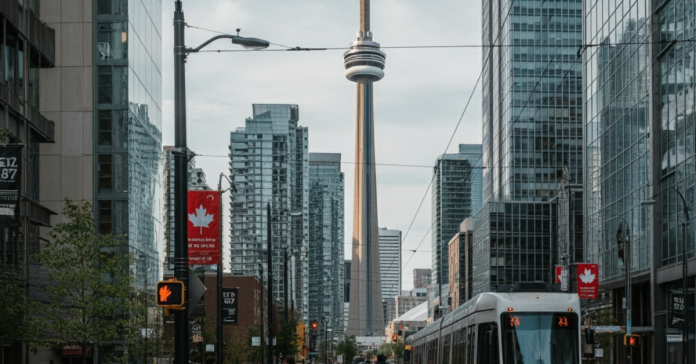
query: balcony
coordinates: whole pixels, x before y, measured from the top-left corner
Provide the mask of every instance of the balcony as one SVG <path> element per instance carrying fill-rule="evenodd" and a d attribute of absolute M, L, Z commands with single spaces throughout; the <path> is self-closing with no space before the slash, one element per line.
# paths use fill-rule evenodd
<path fill-rule="evenodd" d="M 55 123 L 52 121 L 47 119 L 39 112 L 33 108 L 29 106 L 30 114 L 30 118 L 29 122 L 32 128 L 36 133 L 42 137 L 42 142 L 51 143 L 55 143 Z"/>
<path fill-rule="evenodd" d="M 51 227 L 50 222 L 50 215 L 57 215 L 57 213 L 29 199 L 23 199 L 27 202 L 28 216 L 32 224 L 48 227 Z"/>
<path fill-rule="evenodd" d="M 49 27 L 37 17 L 33 11 L 28 11 L 28 32 L 27 36 L 31 44 L 40 52 L 42 57 L 41 66 L 43 68 L 55 67 L 55 30 Z"/>
<path fill-rule="evenodd" d="M 0 12 L 7 18 L 9 22 L 13 24 L 15 28 L 18 28 L 19 15 L 18 12 L 18 1 L 0 1 Z"/>

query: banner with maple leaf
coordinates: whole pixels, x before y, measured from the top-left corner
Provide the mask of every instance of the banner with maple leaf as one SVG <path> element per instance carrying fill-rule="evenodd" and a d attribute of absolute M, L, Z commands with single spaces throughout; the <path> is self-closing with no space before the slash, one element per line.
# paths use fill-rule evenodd
<path fill-rule="evenodd" d="M 219 263 L 220 259 L 220 245 L 221 241 L 220 232 L 220 195 L 218 191 L 188 191 L 188 257 L 189 265 L 214 265 Z"/>
<path fill-rule="evenodd" d="M 598 266 L 597 264 L 577 264 L 577 290 L 579 298 L 583 299 L 597 299 L 599 287 Z"/>

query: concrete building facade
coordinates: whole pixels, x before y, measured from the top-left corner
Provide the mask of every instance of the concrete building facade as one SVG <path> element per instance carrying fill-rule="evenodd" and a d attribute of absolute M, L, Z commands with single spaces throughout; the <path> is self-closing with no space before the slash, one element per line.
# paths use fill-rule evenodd
<path fill-rule="evenodd" d="M 449 273 L 451 305 L 450 305 L 452 311 L 466 302 L 472 297 L 471 292 L 471 280 L 473 237 L 474 222 L 472 218 L 467 218 L 460 224 L 460 231 L 450 241 L 448 245 L 449 249 Z"/>
<path fill-rule="evenodd" d="M 426 288 L 431 282 L 432 269 L 418 268 L 413 270 L 413 285 L 414 289 L 421 288 Z"/>

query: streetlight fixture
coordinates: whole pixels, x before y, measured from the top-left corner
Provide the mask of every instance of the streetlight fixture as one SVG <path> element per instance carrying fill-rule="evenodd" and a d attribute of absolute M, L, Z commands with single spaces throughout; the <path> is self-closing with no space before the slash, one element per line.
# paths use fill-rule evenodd
<path fill-rule="evenodd" d="M 193 49 L 185 47 L 185 23 L 181 0 L 176 0 L 174 16 L 174 79 L 175 137 L 175 180 L 174 193 L 175 215 L 175 277 L 182 282 L 187 290 L 188 283 L 187 200 L 187 174 L 188 157 L 186 126 L 185 62 L 188 54 L 197 52 L 215 40 L 224 38 L 231 39 L 232 43 L 241 45 L 249 49 L 262 49 L 269 46 L 269 42 L 253 38 L 247 38 L 231 35 L 221 35 L 212 38 L 198 47 Z M 188 319 L 188 307 L 185 306 L 183 311 L 179 311 L 175 316 L 175 364 L 188 364 L 189 360 L 188 345 L 189 336 Z"/>
<path fill-rule="evenodd" d="M 617 243 L 619 246 L 619 258 L 622 258 L 624 264 L 625 286 L 626 312 L 626 335 L 629 336 L 631 335 L 632 312 L 631 311 L 631 265 L 630 238 L 630 228 L 628 222 L 622 217 L 618 216 L 617 218 L 621 220 L 625 223 L 626 227 L 625 234 L 623 231 L 620 224 L 617 233 Z M 626 363 L 631 364 L 631 351 L 632 347 L 628 346 L 626 349 Z M 624 257 L 620 257 L 622 253 Z"/>
<path fill-rule="evenodd" d="M 688 294 L 687 251 L 686 247 L 687 243 L 686 239 L 687 227 L 689 224 L 689 211 L 684 197 L 675 186 L 671 186 L 667 187 L 675 191 L 682 201 L 684 217 L 682 223 L 682 288 L 684 299 L 684 326 L 682 332 L 682 340 L 683 360 L 684 364 L 688 364 L 688 332 L 689 326 L 688 303 Z M 645 205 L 653 205 L 656 200 L 651 199 L 641 202 Z"/>

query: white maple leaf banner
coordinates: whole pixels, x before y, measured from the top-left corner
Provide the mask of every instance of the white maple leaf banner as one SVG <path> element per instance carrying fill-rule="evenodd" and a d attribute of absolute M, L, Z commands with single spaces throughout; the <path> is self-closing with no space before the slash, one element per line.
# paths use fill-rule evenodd
<path fill-rule="evenodd" d="M 208 228 L 210 223 L 214 220 L 214 215 L 208 214 L 206 209 L 201 205 L 196 209 L 194 214 L 188 214 L 189 220 L 193 225 L 195 227 L 200 227 L 200 232 L 202 235 L 202 228 Z"/>
<path fill-rule="evenodd" d="M 585 269 L 584 273 L 579 276 L 579 277 L 583 283 L 587 284 L 592 283 L 595 279 L 596 275 L 592 273 L 590 269 Z"/>

